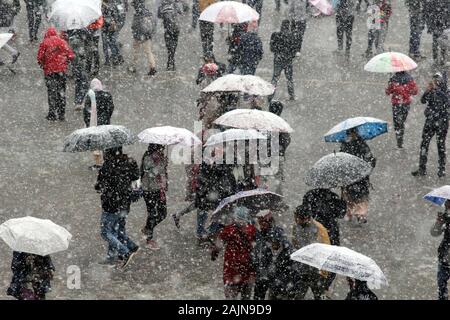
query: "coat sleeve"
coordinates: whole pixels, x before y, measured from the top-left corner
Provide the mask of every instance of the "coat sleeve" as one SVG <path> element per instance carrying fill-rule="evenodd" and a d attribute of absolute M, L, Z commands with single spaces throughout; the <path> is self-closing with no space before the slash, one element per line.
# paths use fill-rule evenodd
<path fill-rule="evenodd" d="M 429 100 L 430 91 L 427 90 L 422 96 L 421 98 L 421 102 L 422 104 L 426 104 Z"/>
<path fill-rule="evenodd" d="M 413 80 L 409 82 L 408 86 L 409 94 L 412 95 L 417 95 L 418 93 L 418 88 L 417 83 Z"/>

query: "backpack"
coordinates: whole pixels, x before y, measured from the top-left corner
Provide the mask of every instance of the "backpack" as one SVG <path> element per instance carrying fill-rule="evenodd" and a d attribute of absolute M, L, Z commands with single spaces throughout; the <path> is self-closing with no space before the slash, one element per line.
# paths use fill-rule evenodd
<path fill-rule="evenodd" d="M 147 11 L 141 18 L 141 25 L 140 25 L 142 33 L 147 36 L 151 37 L 154 34 L 155 30 L 155 22 L 153 18 L 153 16 L 151 12 Z"/>

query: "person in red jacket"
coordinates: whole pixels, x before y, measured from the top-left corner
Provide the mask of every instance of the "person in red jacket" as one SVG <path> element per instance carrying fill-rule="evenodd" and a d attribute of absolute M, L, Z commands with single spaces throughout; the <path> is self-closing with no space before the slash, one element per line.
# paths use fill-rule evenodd
<path fill-rule="evenodd" d="M 240 293 L 242 300 L 250 300 L 252 289 L 255 279 L 255 271 L 252 264 L 251 254 L 256 240 L 256 228 L 252 221 L 248 209 L 244 207 L 235 207 L 233 217 L 234 220 L 232 224 L 224 226 L 215 231 L 216 236 L 225 243 L 224 263 L 223 270 L 224 291 L 226 299 L 236 299 Z M 216 245 L 213 244 L 211 254 L 212 261 L 217 258 L 219 251 Z"/>
<path fill-rule="evenodd" d="M 411 95 L 418 95 L 418 86 L 412 76 L 405 71 L 394 73 L 389 81 L 388 86 L 385 91 L 386 95 L 390 95 L 393 108 L 393 117 L 394 129 L 396 134 L 397 144 L 399 148 L 403 148 L 403 139 L 406 121 L 412 100 Z"/>
<path fill-rule="evenodd" d="M 68 63 L 69 60 L 73 60 L 75 56 L 74 53 L 66 41 L 59 37 L 56 28 L 48 28 L 44 37 L 44 38 L 39 47 L 37 59 L 38 63 L 44 71 L 48 95 L 49 112 L 46 118 L 47 120 L 52 121 L 58 120 L 63 121 L 65 120 L 65 113 L 66 99 L 65 95 L 66 89 L 66 75 Z"/>

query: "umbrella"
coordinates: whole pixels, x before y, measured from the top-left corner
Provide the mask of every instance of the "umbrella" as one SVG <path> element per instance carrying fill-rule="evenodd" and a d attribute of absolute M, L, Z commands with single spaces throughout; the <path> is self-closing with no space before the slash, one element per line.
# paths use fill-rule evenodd
<path fill-rule="evenodd" d="M 396 52 L 386 52 L 377 55 L 370 60 L 364 67 L 364 70 L 371 72 L 386 73 L 391 73 L 411 70 L 417 68 L 417 64 L 411 58 L 404 54 Z"/>
<path fill-rule="evenodd" d="M 0 48 L 2 48 L 13 36 L 13 34 L 11 33 L 1 33 L 0 36 Z"/>
<path fill-rule="evenodd" d="M 298 250 L 290 256 L 292 260 L 306 264 L 315 268 L 343 275 L 363 281 L 367 281 L 369 288 L 374 289 L 378 289 L 383 285 L 388 285 L 387 279 L 380 268 L 371 258 L 345 247 L 331 245 L 318 243 L 313 243 Z"/>
<path fill-rule="evenodd" d="M 222 200 L 219 205 L 211 215 L 211 220 L 214 221 L 220 220 L 221 215 L 230 211 L 226 209 L 228 209 L 235 205 L 241 205 L 246 207 L 250 209 L 262 210 L 269 209 L 280 209 L 283 205 L 282 200 L 283 196 L 267 190 L 263 189 L 253 189 L 255 190 L 242 191 L 237 193 Z"/>
<path fill-rule="evenodd" d="M 166 145 L 171 145 L 178 144 L 186 146 L 189 146 L 202 144 L 201 140 L 194 134 L 190 131 L 186 129 L 182 128 L 167 126 L 157 127 L 149 128 L 139 133 L 138 137 L 140 142 L 147 143 Z"/>
<path fill-rule="evenodd" d="M 98 0 L 57 0 L 52 6 L 52 10 L 49 16 L 49 20 L 55 23 L 58 28 L 62 30 L 66 30 L 81 29 L 86 27 L 97 19 L 102 15 L 101 8 L 101 2 Z"/>
<path fill-rule="evenodd" d="M 443 206 L 446 200 L 450 198 L 450 185 L 446 185 L 439 188 L 435 189 L 424 196 L 423 198 L 430 201 L 435 204 L 441 206 Z"/>
<path fill-rule="evenodd" d="M 205 146 L 220 144 L 224 142 L 228 142 L 242 140 L 263 140 L 267 139 L 267 136 L 255 130 L 251 129 L 230 129 L 213 135 L 206 141 Z"/>
<path fill-rule="evenodd" d="M 130 130 L 123 126 L 119 125 L 103 125 L 99 126 L 95 126 L 76 130 L 64 139 L 64 143 L 63 152 L 77 152 L 101 150 L 118 147 L 134 143 L 136 139 L 135 135 Z"/>
<path fill-rule="evenodd" d="M 343 142 L 347 137 L 347 130 L 353 128 L 357 128 L 357 131 L 360 137 L 365 140 L 369 140 L 387 132 L 387 122 L 379 119 L 368 117 L 354 117 L 346 120 L 338 124 L 328 131 L 324 137 L 326 142 Z"/>
<path fill-rule="evenodd" d="M 210 84 L 201 91 L 204 92 L 240 92 L 245 93 L 250 95 L 263 96 L 268 96 L 273 94 L 276 88 L 270 83 L 257 76 L 249 75 L 242 75 L 228 74 L 217 79 Z"/>
<path fill-rule="evenodd" d="M 28 216 L 29 217 L 18 218 L 9 220 L 0 225 L 0 236 L 11 249 L 15 251 L 24 252 L 44 256 L 61 251 L 66 250 L 72 237 L 72 235 L 64 228 L 47 219 L 40 219 Z"/>
<path fill-rule="evenodd" d="M 308 172 L 305 181 L 307 185 L 316 188 L 331 188 L 347 186 L 361 180 L 371 174 L 372 168 L 370 164 L 360 158 L 350 154 L 341 152 L 340 152 L 327 155 L 318 160 Z"/>
<path fill-rule="evenodd" d="M 289 133 L 294 131 L 291 127 L 285 120 L 278 116 L 270 112 L 257 110 L 253 109 L 235 109 L 224 114 L 214 121 L 215 124 L 237 128 L 244 129 L 251 129 L 275 132 L 287 132 Z"/>
<path fill-rule="evenodd" d="M 315 7 L 322 13 L 326 15 L 332 15 L 333 13 L 333 6 L 326 0 L 309 0 L 309 3 Z"/>
<path fill-rule="evenodd" d="M 213 4 L 207 7 L 200 15 L 199 20 L 206 21 L 214 23 L 220 23 L 235 24 L 258 20 L 260 15 L 251 7 L 249 5 L 234 1 L 221 1 Z"/>

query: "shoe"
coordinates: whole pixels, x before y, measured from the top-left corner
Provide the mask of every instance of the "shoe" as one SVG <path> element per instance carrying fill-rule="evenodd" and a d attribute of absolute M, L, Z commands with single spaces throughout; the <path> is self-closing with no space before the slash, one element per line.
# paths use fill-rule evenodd
<path fill-rule="evenodd" d="M 144 227 L 141 229 L 141 233 L 145 235 L 146 236 L 147 236 L 149 231 L 148 230 L 146 227 Z"/>
<path fill-rule="evenodd" d="M 438 170 L 437 176 L 440 178 L 445 177 L 446 173 L 445 174 L 445 170 Z"/>
<path fill-rule="evenodd" d="M 64 122 L 66 120 L 64 116 L 61 117 L 61 115 L 58 119 L 59 121 Z"/>
<path fill-rule="evenodd" d="M 113 266 L 111 265 L 116 265 L 119 260 L 118 257 L 107 257 L 106 259 L 100 262 L 99 263 L 99 264 L 104 265 L 108 265 Z"/>
<path fill-rule="evenodd" d="M 114 65 L 112 66 L 118 66 L 123 64 L 124 62 L 124 61 L 123 57 L 119 56 L 118 58 L 114 59 L 112 64 Z"/>
<path fill-rule="evenodd" d="M 157 72 L 155 68 L 150 68 L 149 72 L 148 73 L 149 76 L 153 76 L 156 75 Z"/>
<path fill-rule="evenodd" d="M 133 258 L 139 250 L 141 248 L 137 247 L 132 251 L 130 249 L 130 251 L 123 259 L 124 262 L 121 268 L 123 269 L 127 267 L 129 265 Z"/>
<path fill-rule="evenodd" d="M 179 229 L 180 229 L 180 220 L 179 216 L 178 218 L 176 214 L 172 214 L 173 219 L 176 227 Z"/>
<path fill-rule="evenodd" d="M 75 111 L 81 111 L 83 109 L 83 105 L 81 104 L 76 104 L 74 108 Z"/>
<path fill-rule="evenodd" d="M 48 121 L 55 121 L 58 119 L 54 116 L 48 115 L 45 117 Z"/>
<path fill-rule="evenodd" d="M 410 55 L 412 56 L 414 60 L 420 60 L 418 61 L 426 59 L 427 57 L 420 54 L 420 53 L 418 54 L 414 54 Z"/>
<path fill-rule="evenodd" d="M 419 169 L 417 170 L 412 172 L 411 174 L 416 177 L 419 176 L 424 176 L 426 175 L 426 171 L 424 170 Z"/>
<path fill-rule="evenodd" d="M 363 217 L 357 217 L 357 221 L 359 224 L 363 224 L 367 223 L 367 218 Z"/>
<path fill-rule="evenodd" d="M 111 64 L 109 60 L 108 60 L 104 62 L 104 66 L 111 66 Z"/>
<path fill-rule="evenodd" d="M 147 240 L 147 247 L 151 250 L 160 250 L 160 248 L 156 242 L 157 241 L 151 240 Z"/>
<path fill-rule="evenodd" d="M 99 165 L 95 164 L 96 165 L 89 166 L 89 170 L 90 169 L 93 171 L 99 170 L 102 166 L 103 165 Z"/>
<path fill-rule="evenodd" d="M 130 67 L 129 66 L 128 71 L 132 73 L 136 73 L 136 68 L 134 67 Z"/>
<path fill-rule="evenodd" d="M 367 49 L 363 56 L 368 59 L 372 57 L 373 54 L 372 51 L 368 50 Z"/>
<path fill-rule="evenodd" d="M 20 52 L 16 53 L 18 54 L 13 55 L 11 64 L 14 64 L 16 62 L 20 55 Z"/>
<path fill-rule="evenodd" d="M 289 101 L 296 101 L 297 99 L 297 97 L 295 96 L 290 96 L 289 99 Z"/>

